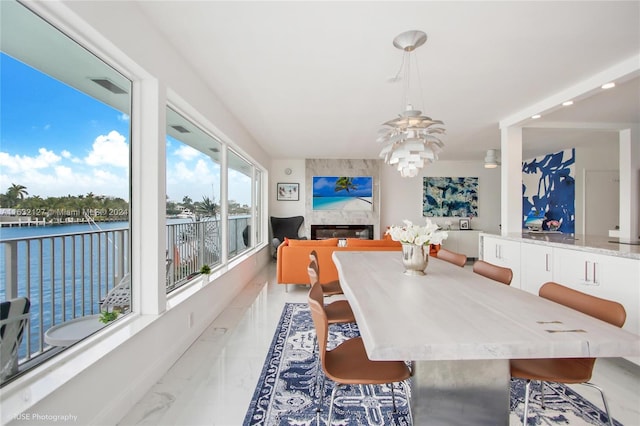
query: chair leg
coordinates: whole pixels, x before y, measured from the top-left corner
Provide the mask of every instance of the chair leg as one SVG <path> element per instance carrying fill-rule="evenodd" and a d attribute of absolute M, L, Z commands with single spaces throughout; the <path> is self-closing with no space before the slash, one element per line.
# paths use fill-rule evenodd
<path fill-rule="evenodd" d="M 401 381 L 403 382 L 400 382 L 402 387 L 403 387 L 405 392 L 407 403 L 407 407 L 409 415 L 410 423 L 408 424 L 413 424 L 412 411 L 410 400 L 411 399 L 410 394 L 410 389 L 406 381 Z"/>
<path fill-rule="evenodd" d="M 605 412 L 607 416 L 608 420 L 608 424 L 611 426 L 614 426 L 613 420 L 609 410 L 608 404 L 604 393 L 603 389 L 598 386 L 593 384 L 594 383 L 586 382 L 581 384 L 597 389 L 600 393 L 603 401 Z"/>
<path fill-rule="evenodd" d="M 337 383 L 335 383 L 335 385 L 332 391 L 330 402 L 329 414 L 328 415 L 327 426 L 331 426 L 332 415 L 333 411 L 333 407 L 334 399 L 338 389 L 341 385 Z"/>
<path fill-rule="evenodd" d="M 395 396 L 394 387 L 394 383 L 390 383 L 391 389 L 392 397 L 393 413 L 397 413 L 397 410 Z"/>
<path fill-rule="evenodd" d="M 526 380 L 525 393 L 524 409 L 523 416 L 523 425 L 525 426 L 527 425 L 528 413 L 529 398 L 531 381 L 530 380 Z"/>

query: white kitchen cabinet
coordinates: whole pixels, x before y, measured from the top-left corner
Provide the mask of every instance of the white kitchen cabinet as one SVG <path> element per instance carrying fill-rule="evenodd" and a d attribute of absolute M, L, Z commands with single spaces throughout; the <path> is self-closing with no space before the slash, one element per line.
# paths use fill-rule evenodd
<path fill-rule="evenodd" d="M 553 256 L 554 248 L 548 246 L 525 243 L 521 243 L 521 278 L 520 276 L 521 289 L 537 295 L 541 286 L 545 283 L 553 280 L 554 275 L 553 270 L 554 260 Z"/>
<path fill-rule="evenodd" d="M 619 302 L 624 306 L 627 313 L 627 319 L 623 328 L 633 333 L 640 334 L 640 264 L 638 260 L 568 249 L 554 248 L 554 281 L 558 283 L 595 296 Z"/>
<path fill-rule="evenodd" d="M 513 273 L 513 278 L 511 284 L 512 287 L 520 288 L 521 250 L 520 242 L 484 235 L 482 238 L 482 253 L 481 258 L 487 262 L 500 266 L 510 268 Z"/>
<path fill-rule="evenodd" d="M 469 258 L 479 258 L 479 236 L 481 231 L 471 230 L 449 230 L 447 239 L 443 241 L 442 246 L 443 247 L 451 251 L 464 254 Z"/>

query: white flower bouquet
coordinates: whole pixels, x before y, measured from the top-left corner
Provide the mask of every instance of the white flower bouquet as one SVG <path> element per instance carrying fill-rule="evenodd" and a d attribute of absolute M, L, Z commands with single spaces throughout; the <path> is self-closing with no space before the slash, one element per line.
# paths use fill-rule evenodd
<path fill-rule="evenodd" d="M 391 226 L 386 232 L 394 240 L 402 243 L 419 245 L 440 244 L 448 237 L 448 233 L 444 231 L 439 231 L 438 225 L 432 222 L 427 217 L 425 226 L 414 225 L 410 220 L 403 220 L 404 226 Z"/>

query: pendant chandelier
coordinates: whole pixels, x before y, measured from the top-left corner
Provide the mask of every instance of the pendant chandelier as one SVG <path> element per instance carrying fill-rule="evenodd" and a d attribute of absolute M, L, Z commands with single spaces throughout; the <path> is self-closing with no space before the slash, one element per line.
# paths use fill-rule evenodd
<path fill-rule="evenodd" d="M 441 121 L 422 115 L 422 111 L 415 109 L 409 100 L 409 93 L 411 89 L 411 53 L 426 42 L 427 36 L 423 31 L 412 30 L 403 33 L 394 38 L 393 45 L 403 51 L 403 62 L 397 77 L 404 71 L 404 90 L 402 101 L 405 109 L 398 117 L 384 123 L 377 141 L 384 145 L 379 155 L 388 164 L 396 167 L 403 177 L 415 177 L 418 173 L 419 169 L 436 160 L 444 145 L 437 135 L 444 134 L 446 129 L 438 126 L 445 124 Z M 417 75 L 418 81 L 420 76 L 418 71 Z"/>

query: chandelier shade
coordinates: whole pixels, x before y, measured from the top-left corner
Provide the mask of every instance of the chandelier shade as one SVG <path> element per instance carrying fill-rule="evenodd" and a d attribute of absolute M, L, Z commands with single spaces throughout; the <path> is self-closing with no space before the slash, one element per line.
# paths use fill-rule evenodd
<path fill-rule="evenodd" d="M 410 86 L 410 53 L 427 41 L 426 33 L 419 31 L 408 31 L 397 36 L 393 43 L 396 48 L 403 50 L 408 57 L 407 64 L 403 60 L 405 87 L 402 101 L 406 103 L 405 109 L 399 116 L 384 123 L 379 132 L 377 142 L 383 145 L 379 155 L 386 163 L 396 167 L 403 177 L 415 177 L 420 169 L 438 159 L 438 154 L 442 151 L 444 144 L 438 136 L 446 133 L 441 120 L 435 120 L 430 117 L 422 115 L 422 111 L 416 109 L 408 102 Z"/>

